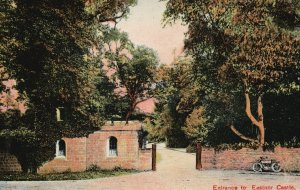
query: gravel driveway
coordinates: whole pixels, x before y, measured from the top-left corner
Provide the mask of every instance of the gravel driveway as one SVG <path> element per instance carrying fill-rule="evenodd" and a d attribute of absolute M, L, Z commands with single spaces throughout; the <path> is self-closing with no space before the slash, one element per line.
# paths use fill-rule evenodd
<path fill-rule="evenodd" d="M 57 181 L 35 182 L 0 182 L 0 190 L 7 190 L 22 189 L 27 190 L 59 190 L 63 189 L 78 190 L 185 190 L 229 190 L 238 189 L 261 190 L 300 190 L 300 176 L 286 174 L 282 173 L 274 175 L 268 174 L 267 173 L 261 174 L 243 171 L 229 171 L 215 170 L 199 171 L 195 170 L 195 155 L 186 153 L 176 150 L 165 149 L 161 144 L 157 148 L 163 159 L 158 163 L 156 172 L 147 172 L 115 177 L 75 181 Z"/>

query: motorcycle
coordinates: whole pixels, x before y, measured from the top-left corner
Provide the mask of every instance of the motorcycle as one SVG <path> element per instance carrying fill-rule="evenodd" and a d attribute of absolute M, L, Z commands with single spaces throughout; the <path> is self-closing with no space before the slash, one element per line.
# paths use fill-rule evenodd
<path fill-rule="evenodd" d="M 277 161 L 273 159 L 268 159 L 268 157 L 260 157 L 260 159 L 255 162 L 252 167 L 253 171 L 258 172 L 266 171 L 271 170 L 276 173 L 281 171 L 281 167 L 278 161 Z"/>

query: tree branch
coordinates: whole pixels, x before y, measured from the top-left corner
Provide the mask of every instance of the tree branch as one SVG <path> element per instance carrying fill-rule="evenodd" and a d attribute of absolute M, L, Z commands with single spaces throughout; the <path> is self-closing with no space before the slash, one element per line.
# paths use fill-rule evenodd
<path fill-rule="evenodd" d="M 244 140 L 256 143 L 259 143 L 259 141 L 245 136 L 241 133 L 232 125 L 229 126 L 233 133 L 234 133 L 242 139 L 244 139 Z"/>
<path fill-rule="evenodd" d="M 262 122 L 263 120 L 263 107 L 261 97 L 260 95 L 258 98 L 258 109 L 257 107 L 258 118 L 259 122 Z"/>
<path fill-rule="evenodd" d="M 152 96 L 148 97 L 145 99 L 140 100 L 135 103 L 138 104 L 148 100 L 154 97 L 155 96 Z"/>
<path fill-rule="evenodd" d="M 250 102 L 249 94 L 247 93 L 245 93 L 246 103 L 246 107 L 245 111 L 247 115 L 253 124 L 257 126 L 258 127 L 262 125 L 255 119 L 256 118 L 252 115 L 251 111 Z"/>
<path fill-rule="evenodd" d="M 101 22 L 112 22 L 117 23 L 117 19 L 122 19 L 120 18 L 124 17 L 127 12 L 127 10 L 125 10 L 121 13 L 122 14 L 114 17 L 103 18 L 99 18 L 98 21 Z"/>

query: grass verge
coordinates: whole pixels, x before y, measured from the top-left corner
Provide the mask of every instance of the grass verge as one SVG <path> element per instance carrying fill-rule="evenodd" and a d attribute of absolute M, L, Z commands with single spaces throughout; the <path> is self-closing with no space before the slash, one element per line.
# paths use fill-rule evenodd
<path fill-rule="evenodd" d="M 26 174 L 22 173 L 8 174 L 0 174 L 0 181 L 47 181 L 68 180 L 78 180 L 91 179 L 107 177 L 118 176 L 127 174 L 136 173 L 139 171 L 135 170 L 128 170 L 122 169 L 116 168 L 118 169 L 110 170 L 100 170 L 102 169 L 96 170 L 88 170 L 84 172 L 67 172 L 61 173 L 41 174 Z"/>

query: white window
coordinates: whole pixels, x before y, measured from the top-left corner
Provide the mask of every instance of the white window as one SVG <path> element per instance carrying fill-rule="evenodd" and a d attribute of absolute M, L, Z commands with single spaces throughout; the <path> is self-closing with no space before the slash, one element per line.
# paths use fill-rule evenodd
<path fill-rule="evenodd" d="M 117 138 L 115 137 L 111 137 L 109 138 L 108 149 L 108 156 L 117 156 Z"/>
<path fill-rule="evenodd" d="M 64 140 L 58 140 L 56 143 L 56 157 L 66 157 L 66 144 Z"/>
<path fill-rule="evenodd" d="M 56 117 L 58 122 L 63 121 L 64 117 L 64 108 L 63 107 L 60 107 L 56 108 Z"/>

